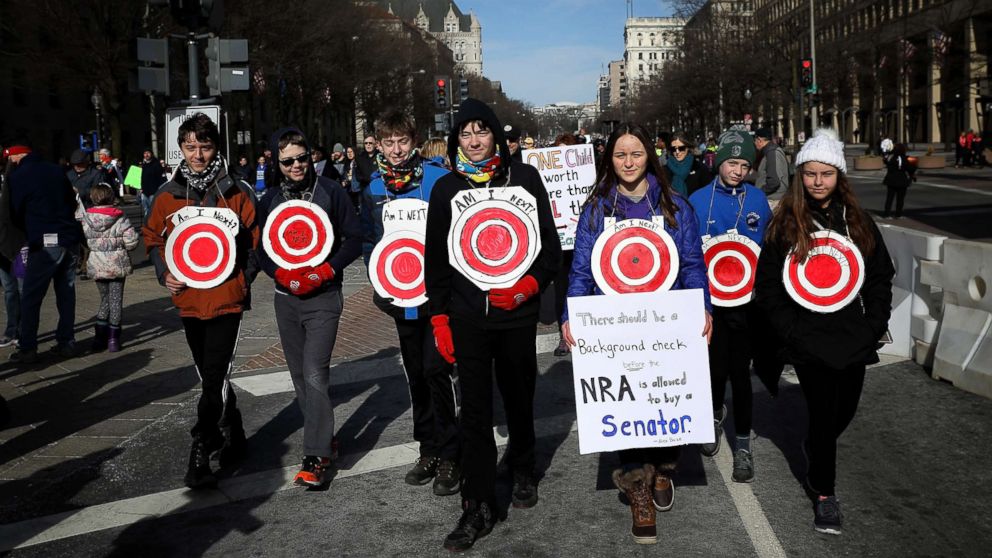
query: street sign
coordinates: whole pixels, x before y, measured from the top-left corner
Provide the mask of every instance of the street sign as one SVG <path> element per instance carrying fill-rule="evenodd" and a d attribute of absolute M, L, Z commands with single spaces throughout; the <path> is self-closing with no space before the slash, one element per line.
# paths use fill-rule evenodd
<path fill-rule="evenodd" d="M 138 37 L 137 42 L 137 57 L 140 62 L 145 64 L 138 67 L 137 72 L 139 89 L 148 93 L 161 93 L 167 96 L 170 92 L 169 44 L 167 39 L 157 39 Z"/>
<path fill-rule="evenodd" d="M 171 167 L 178 165 L 183 159 L 182 153 L 177 142 L 179 127 L 195 114 L 201 112 L 208 116 L 219 128 L 221 124 L 221 107 L 214 105 L 206 105 L 202 106 L 168 108 L 166 112 L 166 164 Z"/>

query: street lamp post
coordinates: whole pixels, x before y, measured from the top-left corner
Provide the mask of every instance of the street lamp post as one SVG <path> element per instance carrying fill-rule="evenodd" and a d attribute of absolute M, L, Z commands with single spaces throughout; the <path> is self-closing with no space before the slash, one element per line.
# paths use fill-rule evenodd
<path fill-rule="evenodd" d="M 101 114 L 103 98 L 99 88 L 95 87 L 90 99 L 95 110 L 96 120 L 96 125 L 97 141 L 98 145 L 93 147 L 96 149 L 102 144 L 102 116 Z"/>

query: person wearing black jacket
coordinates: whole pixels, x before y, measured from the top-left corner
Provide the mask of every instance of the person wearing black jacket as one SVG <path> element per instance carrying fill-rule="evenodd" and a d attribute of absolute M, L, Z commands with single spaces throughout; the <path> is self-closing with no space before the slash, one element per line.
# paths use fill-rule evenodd
<path fill-rule="evenodd" d="M 290 200 L 302 200 L 312 203 L 327 214 L 334 236 L 332 247 L 325 260 L 317 265 L 291 269 L 279 267 L 265 248 L 257 251 L 258 259 L 263 270 L 276 281 L 274 304 L 281 343 L 304 419 L 304 459 L 294 482 L 304 486 L 320 486 L 327 482 L 326 473 L 336 455 L 333 410 L 330 397 L 330 361 L 344 302 L 341 290 L 344 269 L 361 254 L 361 230 L 346 194 L 337 182 L 316 175 L 311 161 L 309 144 L 301 131 L 295 128 L 285 128 L 272 135 L 271 148 L 278 157 L 266 181 L 269 186 L 258 204 L 259 221 L 263 230 L 270 215 L 278 206 Z"/>
<path fill-rule="evenodd" d="M 756 277 L 756 301 L 765 310 L 775 334 L 782 342 L 782 357 L 794 366 L 806 401 L 809 415 L 808 438 L 802 445 L 809 464 L 806 487 L 814 497 L 814 528 L 821 533 L 841 534 L 842 515 L 835 491 L 837 440 L 854 418 L 864 382 L 866 365 L 878 362 L 877 344 L 886 332 L 891 310 L 893 266 L 880 232 L 867 213 L 860 206 L 847 179 L 843 145 L 831 131 L 821 131 L 808 141 L 796 157 L 798 178 L 774 212 L 759 259 Z M 857 297 L 839 309 L 821 306 L 815 312 L 793 298 L 783 281 L 783 268 L 790 256 L 801 262 L 810 257 L 811 234 L 819 230 L 829 230 L 844 236 L 854 243 L 864 258 L 864 280 Z"/>
<path fill-rule="evenodd" d="M 463 484 L 462 489 L 463 511 L 455 529 L 445 538 L 444 547 L 455 552 L 469 549 L 479 537 L 489 534 L 495 523 L 495 486 L 497 449 L 493 435 L 493 367 L 505 408 L 510 441 L 505 458 L 514 476 L 512 499 L 514 507 L 532 507 L 537 501 L 534 446 L 533 401 L 537 370 L 536 340 L 539 300 L 536 295 L 552 281 L 560 265 L 561 249 L 545 186 L 535 168 L 512 161 L 503 128 L 490 107 L 474 98 L 462 102 L 448 142 L 448 152 L 455 171 L 441 178 L 434 186 L 429 203 L 425 251 L 425 275 L 431 321 L 438 350 L 447 361 L 457 364 L 462 395 L 461 418 Z M 448 238 L 452 224 L 452 199 L 463 190 L 521 187 L 536 199 L 541 248 L 527 272 L 512 287 L 482 290 L 449 263 Z"/>
<path fill-rule="evenodd" d="M 375 137 L 370 134 L 364 138 L 363 150 L 356 154 L 356 162 L 355 177 L 358 181 L 361 191 L 359 196 L 360 202 L 359 210 L 361 227 L 365 236 L 363 246 L 363 260 L 367 267 L 375 242 L 375 229 L 372 214 L 373 202 L 369 188 L 373 174 L 377 169 L 376 161 L 379 154 Z"/>
<path fill-rule="evenodd" d="M 889 218 L 893 200 L 895 199 L 895 218 L 901 218 L 906 194 L 911 183 L 916 180 L 915 169 L 908 162 L 906 145 L 900 143 L 895 145 L 892 153 L 885 163 L 887 170 L 882 182 L 886 186 L 887 192 L 884 207 L 883 218 Z"/>

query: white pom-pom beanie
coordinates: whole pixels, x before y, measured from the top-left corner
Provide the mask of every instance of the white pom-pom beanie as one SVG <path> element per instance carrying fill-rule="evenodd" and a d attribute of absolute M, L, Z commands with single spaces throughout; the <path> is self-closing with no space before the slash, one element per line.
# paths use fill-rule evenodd
<path fill-rule="evenodd" d="M 840 140 L 835 130 L 826 128 L 822 128 L 815 131 L 813 135 L 804 145 L 796 156 L 794 164 L 797 168 L 804 163 L 811 161 L 827 164 L 838 168 L 841 172 L 846 174 L 847 170 L 846 159 L 844 153 L 844 144 Z"/>

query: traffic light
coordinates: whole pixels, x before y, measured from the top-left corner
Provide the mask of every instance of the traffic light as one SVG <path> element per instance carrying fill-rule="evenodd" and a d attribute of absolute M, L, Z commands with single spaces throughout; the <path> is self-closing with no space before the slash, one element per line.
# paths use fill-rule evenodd
<path fill-rule="evenodd" d="M 447 109 L 449 104 L 449 95 L 448 91 L 449 81 L 446 76 L 437 76 L 435 82 L 435 104 L 438 109 Z"/>
<path fill-rule="evenodd" d="M 813 84 L 813 64 L 812 59 L 804 58 L 801 62 L 801 77 L 800 82 L 802 87 L 807 88 L 811 87 Z"/>
<path fill-rule="evenodd" d="M 248 61 L 248 41 L 243 39 L 235 39 L 229 40 L 212 37 L 208 39 L 208 43 L 205 53 L 208 60 L 208 74 L 205 79 L 211 95 L 219 95 L 225 92 L 251 89 L 247 65 L 228 67 L 224 66 L 231 63 L 243 63 Z"/>
<path fill-rule="evenodd" d="M 138 37 L 137 42 L 137 59 L 144 64 L 137 67 L 138 89 L 150 93 L 161 93 L 169 96 L 170 91 L 169 48 L 168 39 L 157 39 Z"/>
<path fill-rule="evenodd" d="M 462 102 L 469 98 L 469 82 L 467 78 L 462 77 L 459 82 L 459 86 L 460 100 Z"/>
<path fill-rule="evenodd" d="M 223 5 L 223 0 L 168 0 L 173 18 L 182 25 L 192 30 L 207 26 L 214 28 L 219 27 L 223 21 L 224 10 Z M 163 4 L 162 0 L 154 0 L 151 5 L 159 5 Z"/>

